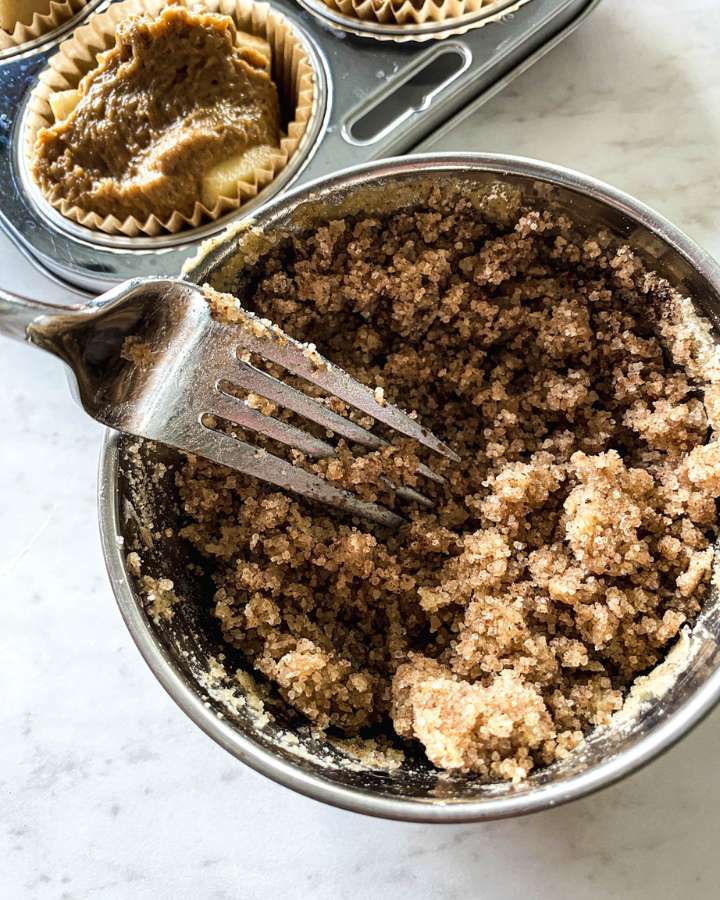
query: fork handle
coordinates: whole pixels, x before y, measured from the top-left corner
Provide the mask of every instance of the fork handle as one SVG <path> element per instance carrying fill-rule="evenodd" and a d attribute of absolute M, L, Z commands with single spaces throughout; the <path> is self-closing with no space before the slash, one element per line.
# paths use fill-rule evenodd
<path fill-rule="evenodd" d="M 44 315 L 54 315 L 73 311 L 73 307 L 58 306 L 29 299 L 0 288 L 0 335 L 23 341 L 31 342 L 31 337 L 28 331 L 29 326 L 37 319 Z"/>

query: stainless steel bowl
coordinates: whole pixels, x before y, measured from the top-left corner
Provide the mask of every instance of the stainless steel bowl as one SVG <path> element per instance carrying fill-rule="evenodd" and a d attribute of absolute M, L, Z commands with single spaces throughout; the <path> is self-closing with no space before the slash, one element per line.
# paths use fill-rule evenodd
<path fill-rule="evenodd" d="M 593 733 L 583 748 L 568 759 L 536 773 L 521 785 L 485 784 L 474 778 L 452 777 L 436 772 L 418 756 L 394 771 L 376 770 L 353 761 L 340 749 L 305 732 L 278 707 L 267 722 L 242 695 L 246 688 L 213 682 L 211 658 L 227 650 L 207 609 L 207 588 L 187 569 L 188 551 L 181 542 L 163 535 L 161 527 L 174 528 L 179 513 L 168 488 L 138 474 L 126 440 L 109 433 L 103 448 L 99 480 L 100 525 L 107 567 L 122 615 L 143 656 L 168 693 L 199 727 L 237 758 L 283 785 L 336 806 L 377 816 L 408 821 L 453 822 L 485 820 L 528 813 L 565 803 L 619 780 L 665 750 L 702 719 L 720 698 L 720 604 L 714 592 L 691 632 L 685 662 L 660 698 L 645 703 L 623 723 Z M 582 227 L 608 229 L 634 247 L 654 268 L 695 301 L 715 325 L 720 314 L 720 266 L 669 222 L 632 198 L 587 176 L 539 162 L 509 157 L 469 154 L 410 157 L 355 168 L 307 185 L 273 202 L 257 213 L 254 224 L 265 233 L 316 218 L 328 218 L 343 208 L 371 209 L 380 192 L 429 177 L 439 184 L 446 178 L 484 184 L 501 180 L 517 185 L 528 199 L 566 212 Z M 125 564 L 126 548 L 136 539 L 150 545 L 145 552 L 148 573 L 172 578 L 184 599 L 171 623 L 154 624 L 148 616 Z M 216 282 L 241 264 L 240 248 L 248 232 L 237 230 L 220 237 L 188 270 L 188 277 Z M 162 448 L 146 451 L 146 469 L 163 456 Z"/>

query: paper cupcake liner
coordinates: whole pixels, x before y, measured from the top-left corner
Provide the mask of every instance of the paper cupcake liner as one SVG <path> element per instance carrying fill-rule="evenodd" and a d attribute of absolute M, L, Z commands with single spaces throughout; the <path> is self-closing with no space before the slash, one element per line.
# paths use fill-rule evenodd
<path fill-rule="evenodd" d="M 422 25 L 428 23 L 439 23 L 469 15 L 486 9 L 490 14 L 493 7 L 506 6 L 499 0 L 423 0 L 415 5 L 411 0 L 322 0 L 327 6 L 346 16 L 369 22 L 375 22 L 385 25 Z M 511 10 L 504 8 L 502 14 L 506 14 Z"/>
<path fill-rule="evenodd" d="M 116 26 L 121 19 L 144 12 L 155 15 L 168 5 L 185 6 L 192 10 L 224 14 L 231 17 L 240 31 L 248 32 L 266 39 L 272 48 L 273 79 L 278 87 L 282 120 L 288 122 L 277 152 L 238 184 L 236 196 L 220 197 L 212 209 L 197 201 L 190 217 L 177 210 L 165 221 L 151 214 L 145 222 L 130 216 L 122 221 L 114 216 L 102 217 L 60 198 L 46 198 L 63 216 L 83 226 L 110 234 L 154 236 L 165 232 L 174 233 L 214 220 L 241 207 L 275 179 L 297 150 L 312 114 L 315 102 L 315 78 L 312 63 L 301 39 L 284 16 L 266 4 L 245 0 L 205 0 L 201 3 L 183 0 L 124 0 L 110 6 L 104 13 L 94 15 L 66 41 L 49 61 L 30 97 L 24 146 L 24 151 L 31 171 L 35 140 L 40 129 L 54 122 L 48 98 L 53 92 L 76 88 L 84 75 L 96 66 L 98 55 L 114 46 Z"/>
<path fill-rule="evenodd" d="M 28 24 L 17 22 L 12 32 L 0 28 L 0 51 L 11 49 L 35 40 L 44 35 L 54 30 L 75 16 L 86 4 L 87 0 L 50 0 L 49 7 L 45 13 L 35 12 L 32 21 Z"/>

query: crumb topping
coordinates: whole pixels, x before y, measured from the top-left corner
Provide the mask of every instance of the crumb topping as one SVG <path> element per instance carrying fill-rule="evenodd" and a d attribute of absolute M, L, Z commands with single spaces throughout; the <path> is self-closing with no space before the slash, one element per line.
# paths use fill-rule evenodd
<path fill-rule="evenodd" d="M 418 475 L 418 448 L 403 442 L 364 454 L 340 441 L 337 457 L 312 462 L 296 452 L 293 461 L 406 517 L 397 532 L 340 518 L 330 511 L 190 455 L 176 474 L 187 522 L 181 533 L 202 553 L 216 585 L 213 607 L 226 641 L 241 650 L 292 707 L 318 726 L 352 737 L 382 726 L 422 745 L 429 760 L 440 768 L 515 781 L 573 751 L 592 728 L 607 724 L 634 680 L 662 660 L 684 624 L 698 613 L 709 589 L 720 487 L 720 444 L 711 432 L 720 417 L 720 366 L 705 325 L 689 322 L 689 305 L 604 232 L 588 239 L 561 215 L 523 208 L 512 189 L 495 187 L 481 197 L 433 193 L 415 208 L 375 215 L 355 214 L 287 237 L 244 271 L 238 289 L 244 304 L 369 385 L 379 399 L 407 408 L 460 455 L 462 464 L 427 459 L 446 480 L 440 485 Z M 404 504 L 391 485 L 412 486 L 433 499 L 432 509 Z M 319 398 L 337 412 L 362 420 L 337 400 Z M 291 420 L 292 414 L 268 407 L 267 414 Z M 231 297 L 225 307 L 231 320 L 238 309 Z"/>

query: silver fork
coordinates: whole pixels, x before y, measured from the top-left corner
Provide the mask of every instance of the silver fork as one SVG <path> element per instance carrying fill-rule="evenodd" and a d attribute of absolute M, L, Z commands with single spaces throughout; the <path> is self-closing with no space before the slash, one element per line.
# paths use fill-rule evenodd
<path fill-rule="evenodd" d="M 379 524 L 394 527 L 403 519 L 378 503 L 367 502 L 294 464 L 213 427 L 217 418 L 283 443 L 315 458 L 334 456 L 334 445 L 249 406 L 231 392 L 233 387 L 256 393 L 350 441 L 370 449 L 378 449 L 388 442 L 239 357 L 253 354 L 279 365 L 436 453 L 458 461 L 453 451 L 397 407 L 379 402 L 374 392 L 300 343 L 271 328 L 269 337 L 256 334 L 264 329 L 263 322 L 247 312 L 245 325 L 231 325 L 214 319 L 202 289 L 181 279 L 158 278 L 129 280 L 82 306 L 60 308 L 0 291 L 0 334 L 29 342 L 62 358 L 74 373 L 77 399 L 91 417 L 111 428 L 189 452 Z M 396 487 L 396 492 L 418 503 L 430 504 L 425 495 L 406 487 Z M 443 479 L 423 464 L 417 473 L 437 481 Z"/>

